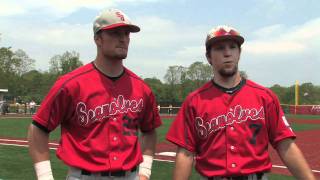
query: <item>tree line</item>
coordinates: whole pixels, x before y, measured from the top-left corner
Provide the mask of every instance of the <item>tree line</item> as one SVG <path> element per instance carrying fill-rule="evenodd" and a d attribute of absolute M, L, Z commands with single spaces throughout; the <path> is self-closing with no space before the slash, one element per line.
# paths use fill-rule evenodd
<path fill-rule="evenodd" d="M 20 49 L 14 51 L 9 47 L 0 47 L 0 89 L 8 89 L 8 93 L 4 94 L 4 99 L 12 103 L 14 102 L 21 103 L 29 102 L 33 99 L 38 105 L 48 92 L 58 77 L 64 74 L 73 70 L 78 67 L 82 66 L 84 64 L 79 60 L 80 54 L 74 51 L 70 52 L 67 51 L 61 55 L 56 55 L 51 58 L 49 64 L 49 70 L 45 71 L 37 70 L 35 68 L 35 60 L 29 57 L 26 52 Z"/>
<path fill-rule="evenodd" d="M 33 100 L 38 104 L 40 103 L 47 93 L 58 77 L 75 69 L 83 65 L 83 63 L 80 59 L 80 54 L 74 51 L 67 51 L 60 55 L 56 55 L 50 58 L 49 65 L 49 70 L 45 71 L 35 69 L 35 60 L 29 57 L 26 52 L 20 49 L 13 51 L 11 47 L 0 47 L 0 89 L 8 89 L 8 93 L 4 96 L 7 101 L 12 102 L 24 103 Z M 171 104 L 174 106 L 180 106 L 183 101 L 188 94 L 201 86 L 205 83 L 211 80 L 213 75 L 211 66 L 207 63 L 197 61 L 187 67 L 181 66 L 169 66 L 164 77 L 164 82 L 155 77 L 149 78 L 145 78 L 144 80 L 151 88 L 155 94 L 157 101 L 163 106 L 167 106 Z M 320 86 L 313 85 L 312 83 L 304 83 L 299 86 L 299 92 L 300 100 L 299 104 L 320 104 Z M 277 94 L 282 104 L 295 104 L 295 86 L 286 87 L 275 84 L 269 88 Z M 240 71 L 242 77 L 249 78 L 245 71 Z"/>

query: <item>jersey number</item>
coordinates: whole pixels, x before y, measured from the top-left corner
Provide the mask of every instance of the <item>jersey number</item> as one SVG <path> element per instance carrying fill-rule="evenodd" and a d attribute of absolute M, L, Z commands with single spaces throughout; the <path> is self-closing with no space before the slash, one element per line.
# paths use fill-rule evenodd
<path fill-rule="evenodd" d="M 129 117 L 126 114 L 123 118 L 124 121 L 123 126 L 125 127 L 123 131 L 123 135 L 128 136 L 138 136 L 138 123 L 137 125 L 138 120 L 133 119 Z"/>
<path fill-rule="evenodd" d="M 250 123 L 249 128 L 253 130 L 253 135 L 249 140 L 250 143 L 254 145 L 256 144 L 256 138 L 261 129 L 262 125 L 260 124 L 251 124 Z"/>

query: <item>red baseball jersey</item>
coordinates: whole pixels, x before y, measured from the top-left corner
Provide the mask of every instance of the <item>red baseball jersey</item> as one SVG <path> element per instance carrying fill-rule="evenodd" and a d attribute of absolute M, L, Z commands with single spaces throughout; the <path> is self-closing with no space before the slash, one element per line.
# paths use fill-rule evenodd
<path fill-rule="evenodd" d="M 155 97 L 150 88 L 137 76 L 129 70 L 125 68 L 124 73 L 120 78 L 114 81 L 107 77 L 95 67 L 93 63 L 89 63 L 61 77 L 52 88 L 47 96 L 44 100 L 35 116 L 33 116 L 34 123 L 43 127 L 49 132 L 55 129 L 59 125 L 61 125 L 61 139 L 56 153 L 58 157 L 68 165 L 94 172 L 103 171 L 107 171 L 128 170 L 139 164 L 143 160 L 138 136 L 139 129 L 143 132 L 150 132 L 162 124 L 157 109 Z"/>
<path fill-rule="evenodd" d="M 188 96 L 182 106 L 175 120 L 172 124 L 166 138 L 170 141 L 194 153 L 196 161 L 196 169 L 202 175 L 207 177 L 220 176 L 232 176 L 245 175 L 260 172 L 269 171 L 272 165 L 270 161 L 268 150 L 269 141 L 273 147 L 276 147 L 278 142 L 286 138 L 295 138 L 295 135 L 286 120 L 277 98 L 270 90 L 254 83 L 249 80 L 243 80 L 237 88 L 234 93 L 227 93 L 227 91 L 213 82 L 209 82 Z"/>

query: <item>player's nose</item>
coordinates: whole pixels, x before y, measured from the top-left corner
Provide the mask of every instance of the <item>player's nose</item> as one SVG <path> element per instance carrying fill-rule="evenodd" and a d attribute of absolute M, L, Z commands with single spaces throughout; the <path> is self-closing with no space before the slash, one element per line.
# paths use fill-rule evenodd
<path fill-rule="evenodd" d="M 227 48 L 224 48 L 223 53 L 225 57 L 227 57 L 231 56 L 232 52 L 231 54 L 231 49 L 229 47 L 225 47 Z"/>

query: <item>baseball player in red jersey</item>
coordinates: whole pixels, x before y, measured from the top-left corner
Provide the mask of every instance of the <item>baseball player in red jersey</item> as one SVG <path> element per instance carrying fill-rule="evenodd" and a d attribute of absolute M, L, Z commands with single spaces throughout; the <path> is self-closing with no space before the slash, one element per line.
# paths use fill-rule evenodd
<path fill-rule="evenodd" d="M 278 99 L 270 90 L 240 76 L 238 69 L 238 63 L 240 58 L 241 48 L 244 38 L 234 28 L 226 26 L 218 26 L 209 32 L 206 39 L 206 56 L 213 69 L 214 75 L 213 79 L 200 88 L 188 95 L 180 110 L 167 135 L 167 139 L 178 146 L 174 175 L 174 180 L 186 180 L 190 175 L 194 158 L 195 160 L 195 168 L 202 175 L 201 179 L 220 180 L 224 179 L 235 180 L 265 180 L 272 166 L 268 151 L 268 142 L 274 147 L 285 164 L 297 179 L 315 179 L 302 154 L 294 142 L 295 135 L 289 125 L 280 106 Z"/>
<path fill-rule="evenodd" d="M 102 12 L 94 22 L 94 40 L 97 47 L 97 56 L 95 60 L 59 78 L 43 101 L 38 111 L 33 117 L 33 121 L 30 126 L 28 135 L 30 148 L 30 153 L 35 164 L 35 171 L 39 180 L 48 180 L 53 178 L 49 157 L 48 134 L 60 125 L 61 129 L 61 139 L 56 154 L 69 168 L 67 179 L 71 180 L 112 179 L 149 179 L 151 172 L 152 163 L 156 140 L 156 128 L 160 126 L 161 122 L 156 104 L 155 97 L 150 88 L 135 74 L 123 66 L 123 61 L 127 56 L 130 37 L 130 33 L 140 31 L 139 27 L 133 24 L 124 13 L 116 9 L 109 9 Z M 141 148 L 138 136 L 139 130 L 141 134 Z M 137 169 L 140 163 L 139 172 Z"/>

